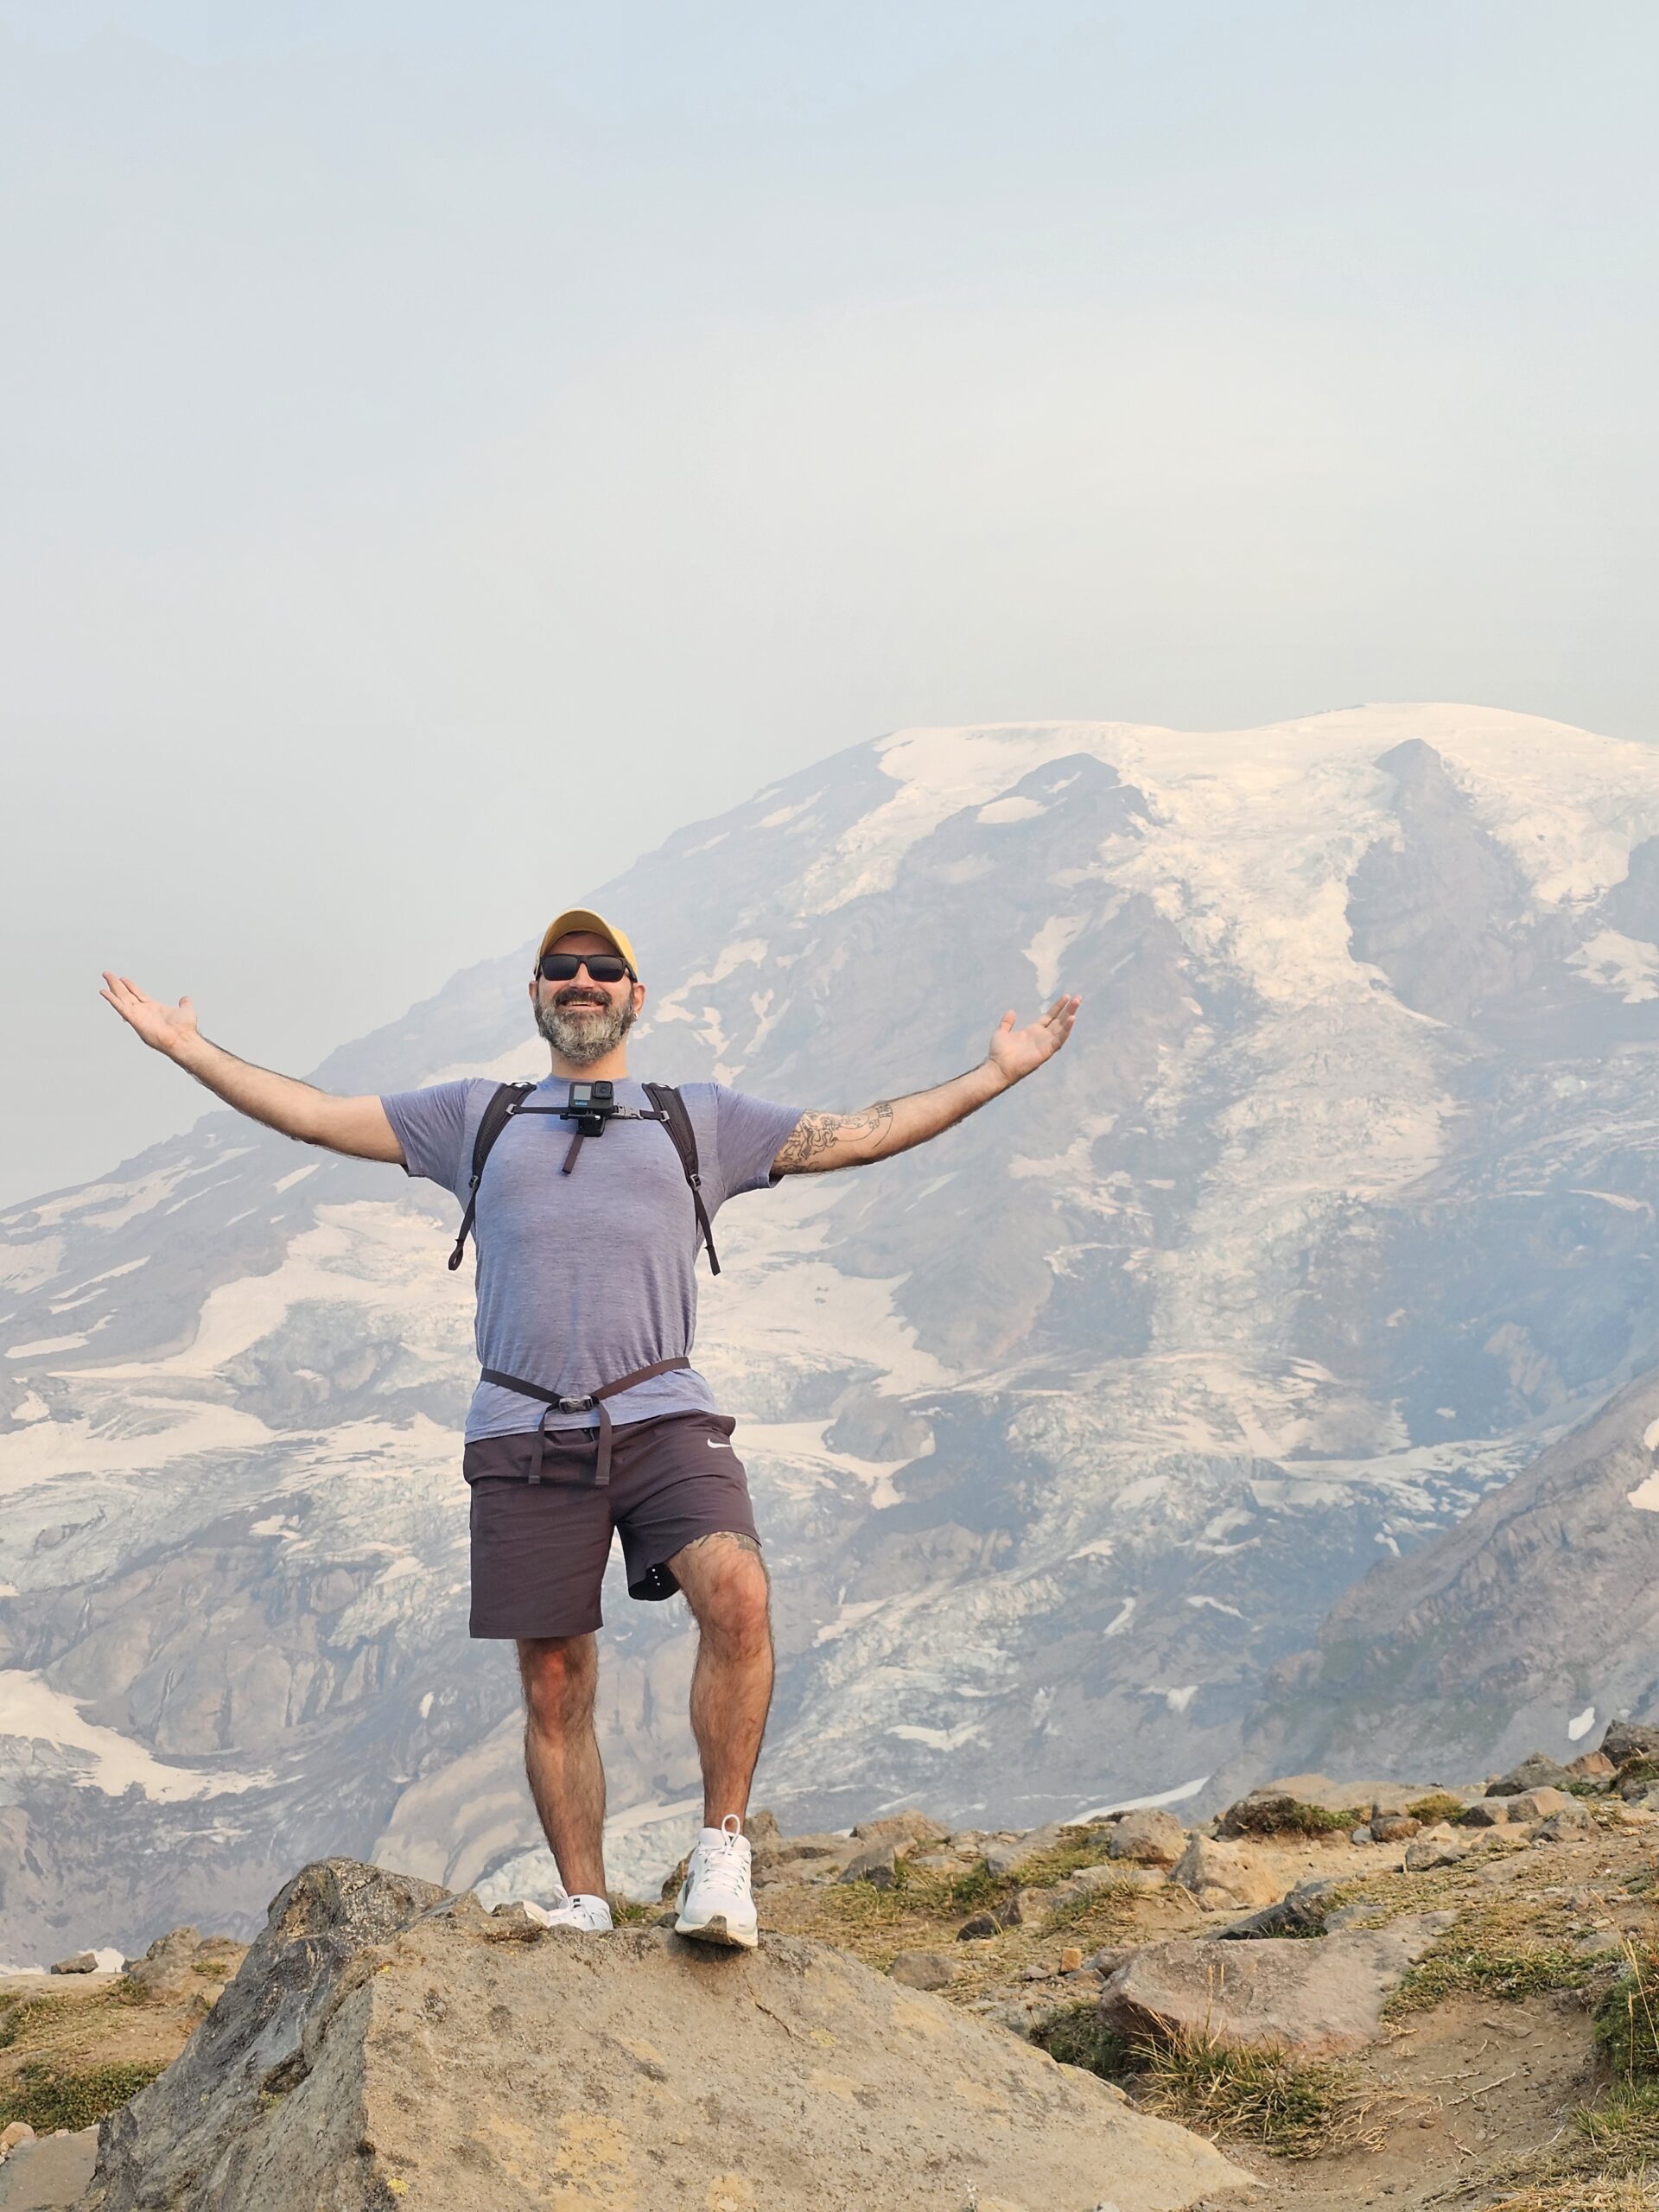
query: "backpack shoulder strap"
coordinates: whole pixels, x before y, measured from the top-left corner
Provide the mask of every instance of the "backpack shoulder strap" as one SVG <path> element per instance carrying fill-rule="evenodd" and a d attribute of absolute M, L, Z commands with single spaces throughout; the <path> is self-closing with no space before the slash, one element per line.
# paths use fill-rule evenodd
<path fill-rule="evenodd" d="M 678 1154 L 693 1198 L 696 1225 L 708 1253 L 711 1274 L 717 1275 L 721 1272 L 713 1242 L 711 1226 L 702 1193 L 697 1143 L 690 1116 L 678 1090 L 672 1086 L 647 1083 L 643 1085 L 645 1094 L 659 1115 Z"/>
<path fill-rule="evenodd" d="M 451 1272 L 461 1265 L 466 1242 L 474 1224 L 477 1195 L 485 1164 L 499 1134 L 535 1086 L 531 1082 L 507 1083 L 499 1085 L 486 1106 L 475 1134 L 469 1189 L 456 1243 L 447 1265 Z"/>

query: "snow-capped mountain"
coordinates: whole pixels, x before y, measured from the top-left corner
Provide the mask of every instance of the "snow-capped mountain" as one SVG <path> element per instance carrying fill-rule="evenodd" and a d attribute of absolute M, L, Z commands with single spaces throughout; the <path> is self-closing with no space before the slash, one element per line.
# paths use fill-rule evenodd
<path fill-rule="evenodd" d="M 635 935 L 652 995 L 632 1057 L 646 1077 L 720 1078 L 800 1107 L 851 1106 L 936 1081 L 976 1060 L 1002 1007 L 1080 990 L 1080 1026 L 1061 1059 L 936 1144 L 868 1172 L 791 1182 L 721 1215 L 722 1277 L 704 1287 L 697 1357 L 739 1423 L 776 1580 L 782 1675 L 760 1800 L 829 1824 L 904 1798 L 956 1818 L 1020 1823 L 1143 1795 L 1197 1796 L 1232 1756 L 1267 1679 L 1373 1563 L 1422 1546 L 1655 1361 L 1653 1056 L 1659 1039 L 1659 753 L 1519 715 L 1441 705 L 1361 708 L 1253 731 L 1196 734 L 1107 723 L 909 731 L 846 753 L 671 841 L 597 895 Z M 313 1154 L 219 1111 L 99 1181 L 0 1219 L 0 1956 L 144 1938 L 180 1916 L 242 1928 L 304 1856 L 344 1849 L 443 1879 L 525 1889 L 544 1865 L 520 1777 L 511 1652 L 465 1637 L 466 1522 L 456 1433 L 473 1382 L 469 1275 L 444 1269 L 453 1203 L 391 1170 Z M 679 1848 L 696 1775 L 683 1715 L 690 1649 L 680 1607 L 637 1608 L 612 1591 L 602 1688 L 616 1867 L 639 1879 Z M 525 1015 L 522 946 L 326 1062 L 317 1079 L 351 1091 L 545 1067 Z M 526 938 L 569 887 L 526 891 Z"/>

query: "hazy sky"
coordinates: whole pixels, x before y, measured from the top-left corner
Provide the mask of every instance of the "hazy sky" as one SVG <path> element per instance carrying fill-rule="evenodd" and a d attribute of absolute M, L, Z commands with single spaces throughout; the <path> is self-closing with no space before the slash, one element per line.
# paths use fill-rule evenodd
<path fill-rule="evenodd" d="M 207 1032 L 246 1055 L 299 1071 L 474 959 L 509 947 L 670 830 L 827 752 L 907 722 L 1079 715 L 1233 727 L 1368 698 L 1478 698 L 1646 739 L 1656 715 L 1655 12 L 1650 4 L 1314 0 L 1309 5 L 926 0 L 644 4 L 642 0 L 0 0 L 0 646 L 8 1061 L 0 1198 L 81 1179 L 193 1117 L 206 1100 L 129 1036 L 94 995 L 102 965 L 196 999 Z"/>

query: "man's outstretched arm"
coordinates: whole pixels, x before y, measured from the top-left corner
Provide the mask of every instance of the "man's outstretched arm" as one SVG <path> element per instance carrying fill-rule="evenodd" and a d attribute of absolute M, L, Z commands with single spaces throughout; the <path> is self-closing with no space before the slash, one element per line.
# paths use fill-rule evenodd
<path fill-rule="evenodd" d="M 340 1097 L 307 1084 L 244 1062 L 200 1035 L 189 997 L 171 1007 L 152 999 L 129 978 L 105 971 L 101 995 L 146 1043 L 174 1061 L 229 1106 L 290 1137 L 353 1156 L 403 1165 L 404 1153 L 378 1096 Z"/>
<path fill-rule="evenodd" d="M 975 1069 L 931 1089 L 892 1101 L 880 1101 L 856 1113 L 810 1112 L 803 1116 L 772 1163 L 775 1174 L 822 1172 L 870 1163 L 899 1154 L 941 1134 L 1053 1057 L 1068 1039 L 1082 1000 L 1076 996 L 1061 996 L 1046 1013 L 1024 1029 L 1015 1029 L 1015 1013 L 1008 1010 L 994 1033 L 986 1060 Z"/>

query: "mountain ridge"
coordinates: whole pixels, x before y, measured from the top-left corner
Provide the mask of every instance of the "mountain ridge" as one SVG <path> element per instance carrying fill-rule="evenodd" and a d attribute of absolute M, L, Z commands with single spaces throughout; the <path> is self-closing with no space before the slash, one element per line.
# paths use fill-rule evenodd
<path fill-rule="evenodd" d="M 1377 1555 L 1422 1546 L 1658 1358 L 1644 1234 L 1656 1201 L 1645 1073 L 1659 1039 L 1659 754 L 1533 717 L 1433 705 L 1352 709 L 1242 734 L 1051 722 L 897 733 L 804 770 L 672 838 L 594 896 L 629 921 L 654 987 L 635 1037 L 640 1073 L 733 1081 L 806 1108 L 921 1086 L 976 1058 L 999 1011 L 1064 982 L 1086 1002 L 1064 1058 L 938 1144 L 857 1176 L 797 1181 L 721 1214 L 722 1279 L 704 1298 L 696 1357 L 738 1421 L 776 1571 L 781 1689 L 764 1789 L 797 1820 L 923 1795 L 951 1817 L 1028 1821 L 1140 1796 L 1205 1802 L 1274 1678 Z M 169 1863 L 198 1858 L 190 1908 L 243 1925 L 279 1868 L 327 1851 L 388 1853 L 429 1879 L 524 1884 L 546 1865 L 516 1770 L 514 1689 L 499 1652 L 467 1643 L 456 1431 L 473 1377 L 467 1281 L 445 1275 L 447 1197 L 213 1113 L 111 1176 L 0 1215 L 1 1729 L 0 1811 L 20 1854 L 0 1901 L 0 1948 L 60 1948 L 78 1889 L 124 1840 L 128 1948 L 184 1902 Z M 604 1691 L 619 1872 L 639 1881 L 677 1853 L 696 1770 L 679 1714 L 690 1646 L 676 1608 L 645 1620 L 613 1596 Z M 474 966 L 316 1072 L 341 1089 L 391 1088 L 449 1071 L 535 1072 L 520 950 Z M 237 1786 L 163 1795 L 170 1767 Z"/>

